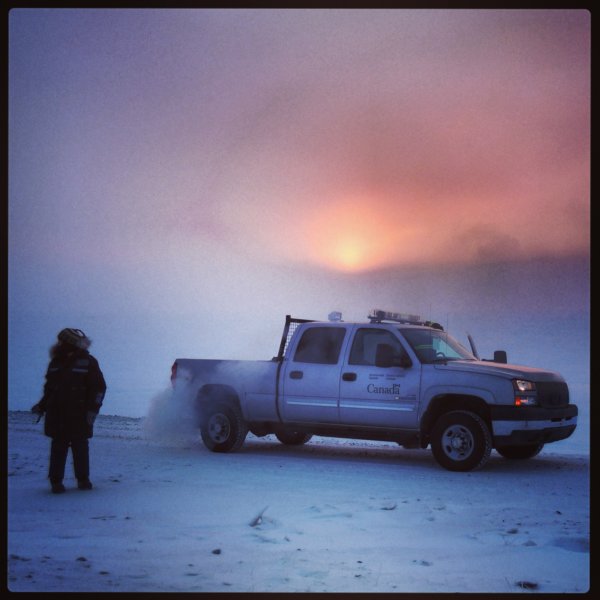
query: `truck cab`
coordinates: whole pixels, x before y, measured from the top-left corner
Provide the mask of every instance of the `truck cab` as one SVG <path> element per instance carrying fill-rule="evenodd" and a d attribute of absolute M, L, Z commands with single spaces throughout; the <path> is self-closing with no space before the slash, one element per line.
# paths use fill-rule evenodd
<path fill-rule="evenodd" d="M 435 323 L 422 321 L 419 316 L 375 310 L 369 316 L 369 323 L 347 323 L 335 319 L 329 322 L 304 322 L 285 351 L 280 380 L 281 413 L 283 420 L 300 430 L 308 428 L 320 434 L 393 440 L 407 447 L 425 447 L 431 443 L 437 459 L 450 469 L 472 469 L 473 448 L 480 437 L 483 447 L 480 460 L 487 461 L 488 447 L 508 456 L 527 458 L 538 453 L 544 444 L 568 437 L 576 427 L 577 408 L 569 403 L 568 386 L 559 374 L 543 370 L 480 359 Z M 475 433 L 468 431 L 472 426 L 449 424 L 441 438 L 437 427 L 441 417 L 453 412 L 458 421 L 476 421 Z M 494 355 L 504 362 L 506 353 L 498 350 Z"/>

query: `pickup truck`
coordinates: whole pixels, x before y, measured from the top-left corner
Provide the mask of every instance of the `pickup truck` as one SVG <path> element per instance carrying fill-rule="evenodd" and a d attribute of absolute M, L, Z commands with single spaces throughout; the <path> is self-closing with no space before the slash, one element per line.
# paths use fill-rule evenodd
<path fill-rule="evenodd" d="M 426 448 L 430 445 L 435 460 L 449 471 L 469 471 L 484 466 L 493 448 L 506 459 L 528 459 L 538 454 L 545 444 L 568 438 L 576 428 L 578 407 L 569 403 L 568 385 L 559 373 L 507 363 L 505 351 L 496 351 L 493 359 L 480 359 L 470 335 L 470 351 L 436 323 L 422 320 L 418 315 L 373 310 L 364 323 L 344 322 L 340 313 L 330 313 L 328 322 L 287 317 L 278 353 L 272 360 L 246 361 L 176 358 L 170 373 L 174 389 L 184 390 L 194 407 L 200 435 L 207 448 L 217 453 L 239 450 L 249 432 L 257 436 L 273 434 L 284 444 L 298 445 L 306 443 L 313 435 L 395 442 L 406 448 Z"/>

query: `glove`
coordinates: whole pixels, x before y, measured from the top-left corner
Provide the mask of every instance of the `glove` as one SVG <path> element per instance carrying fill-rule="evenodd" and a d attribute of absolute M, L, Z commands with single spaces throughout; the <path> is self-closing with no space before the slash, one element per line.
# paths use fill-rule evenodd
<path fill-rule="evenodd" d="M 92 411 L 87 411 L 86 418 L 87 424 L 92 427 L 94 423 L 97 416 L 97 413 L 96 413 Z"/>
<path fill-rule="evenodd" d="M 38 419 L 37 419 L 36 423 L 39 423 L 45 411 L 41 406 L 39 401 L 31 408 L 31 412 L 38 415 Z"/>

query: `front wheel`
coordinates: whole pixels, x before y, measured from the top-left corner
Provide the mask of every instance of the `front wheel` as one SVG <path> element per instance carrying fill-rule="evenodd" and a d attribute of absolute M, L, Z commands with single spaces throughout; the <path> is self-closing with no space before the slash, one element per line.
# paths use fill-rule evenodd
<path fill-rule="evenodd" d="M 475 413 L 468 411 L 457 410 L 442 415 L 434 425 L 431 436 L 431 445 L 433 454 L 438 464 L 451 471 L 467 472 L 482 467 L 487 461 L 490 455 L 492 446 L 492 438 L 488 427 L 484 420 Z"/>
<path fill-rule="evenodd" d="M 201 424 L 201 437 L 206 447 L 213 452 L 230 452 L 238 450 L 243 444 L 248 432 L 248 428 L 239 409 L 234 406 L 226 404 L 219 404 L 206 408 L 204 412 Z"/>
<path fill-rule="evenodd" d="M 286 430 L 282 430 L 275 433 L 278 440 L 282 443 L 286 445 L 301 445 L 306 443 L 312 438 L 312 434 L 309 434 L 301 432 Z"/>
<path fill-rule="evenodd" d="M 544 447 L 544 443 L 537 443 L 533 444 L 527 444 L 511 446 L 504 446 L 496 447 L 496 451 L 502 456 L 507 459 L 515 459 L 520 460 L 532 458 L 539 454 Z"/>

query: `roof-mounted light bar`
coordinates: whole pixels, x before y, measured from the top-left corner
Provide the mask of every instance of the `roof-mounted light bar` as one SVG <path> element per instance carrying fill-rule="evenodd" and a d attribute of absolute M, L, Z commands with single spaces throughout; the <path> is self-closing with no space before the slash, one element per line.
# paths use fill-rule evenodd
<path fill-rule="evenodd" d="M 438 323 L 430 321 L 424 321 L 419 315 L 406 313 L 402 313 L 380 310 L 382 309 L 373 309 L 368 316 L 371 323 L 379 323 L 386 321 L 396 322 L 405 324 L 420 325 L 431 327 L 436 329 L 443 330 L 443 327 Z"/>
<path fill-rule="evenodd" d="M 422 324 L 423 322 L 419 315 L 386 311 L 378 309 L 373 309 L 368 317 L 372 322 L 391 321 L 405 323 Z"/>

